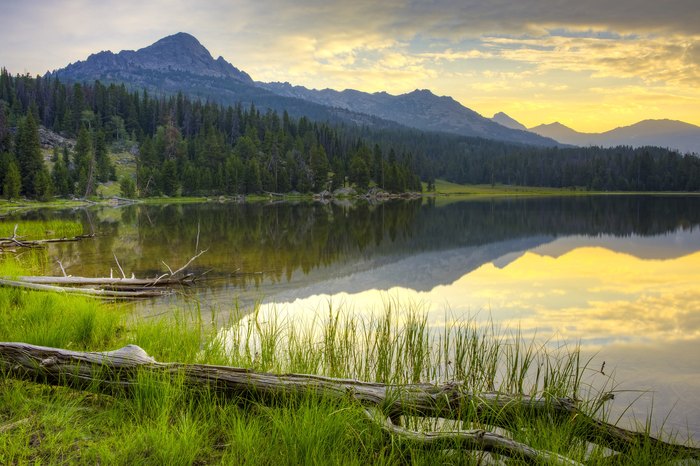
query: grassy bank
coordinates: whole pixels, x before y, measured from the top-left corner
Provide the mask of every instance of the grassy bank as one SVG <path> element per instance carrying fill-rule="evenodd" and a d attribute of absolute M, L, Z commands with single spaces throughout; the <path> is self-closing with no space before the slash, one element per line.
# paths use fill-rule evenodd
<path fill-rule="evenodd" d="M 50 238 L 66 238 L 78 236 L 84 233 L 82 224 L 76 221 L 54 220 L 23 220 L 17 223 L 11 222 L 0 222 L 0 237 L 11 237 L 15 232 L 20 239 L 31 240 Z M 14 229 L 17 224 L 17 230 Z"/>
<path fill-rule="evenodd" d="M 487 185 L 462 185 L 439 179 L 435 181 L 435 188 L 434 195 L 438 197 L 471 197 L 482 196 L 486 197 L 501 196 L 575 196 L 598 195 L 668 195 L 693 196 L 700 195 L 698 192 L 628 191 L 594 191 L 588 190 L 582 187 L 574 188 L 555 188 L 532 186 L 506 185 L 501 184 Z M 424 194 L 431 194 L 427 192 L 427 184 L 423 183 Z"/>
<path fill-rule="evenodd" d="M 550 188 L 530 186 L 502 185 L 503 184 L 487 185 L 463 185 L 439 179 L 435 181 L 435 195 L 440 196 L 494 196 L 541 195 L 580 195 L 591 194 L 591 192 L 582 189 L 560 188 Z M 427 186 L 424 182 L 424 191 L 427 192 Z"/>
<path fill-rule="evenodd" d="M 240 318 L 231 317 L 221 332 L 217 316 L 204 318 L 196 306 L 148 319 L 133 316 L 128 306 L 101 303 L 90 299 L 1 288 L 0 293 L 0 341 L 15 341 L 87 351 L 112 350 L 128 344 L 137 344 L 158 360 L 241 366 L 263 371 L 309 373 L 393 383 L 463 380 L 466 391 L 497 390 L 554 397 L 569 396 L 590 400 L 583 403 L 584 410 L 595 411 L 596 393 L 589 393 L 584 381 L 585 368 L 575 348 L 553 351 L 538 343 L 521 341 L 518 334 L 477 327 L 474 322 L 449 321 L 436 333 L 431 333 L 421 307 L 389 300 L 380 311 L 365 317 L 343 309 L 330 309 L 306 323 L 287 320 L 282 312 L 263 315 L 255 311 Z M 131 396 L 109 396 L 0 378 L 0 464 L 207 464 L 212 463 L 245 464 L 479 464 L 480 456 L 467 456 L 445 447 L 421 448 L 388 439 L 375 424 L 369 423 L 358 406 L 348 401 L 332 401 L 313 397 L 291 400 L 282 399 L 272 406 L 221 398 L 188 389 L 182 382 L 143 374 Z M 570 424 L 533 418 L 523 411 L 509 435 L 532 446 L 598 465 L 609 451 L 577 440 Z M 461 424 L 414 418 L 405 419 L 407 428 L 422 430 L 487 427 L 467 413 Z M 621 458 L 621 464 L 658 464 L 666 454 L 643 443 Z M 5 259 L 0 274 L 18 270 L 16 259 Z"/>

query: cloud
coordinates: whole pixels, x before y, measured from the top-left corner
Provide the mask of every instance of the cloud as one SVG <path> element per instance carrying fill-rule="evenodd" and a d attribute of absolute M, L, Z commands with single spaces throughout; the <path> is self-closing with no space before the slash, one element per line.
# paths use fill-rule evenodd
<path fill-rule="evenodd" d="M 384 90 L 397 94 L 423 87 L 458 98 L 467 106 L 486 102 L 482 113 L 521 108 L 548 109 L 547 121 L 564 113 L 584 114 L 571 110 L 576 97 L 581 105 L 603 95 L 590 89 L 645 86 L 666 94 L 683 95 L 692 100 L 700 96 L 700 11 L 695 0 L 620 0 L 612 2 L 600 0 L 547 2 L 535 0 L 437 0 L 429 2 L 408 0 L 356 1 L 211 0 L 194 3 L 175 0 L 91 2 L 87 0 L 27 1 L 4 4 L 0 25 L 5 43 L 0 51 L 0 64 L 15 72 L 44 73 L 102 50 L 138 49 L 180 30 L 194 34 L 215 57 L 219 54 L 260 81 L 286 80 L 310 87 L 355 88 L 371 92 Z M 653 108 L 670 117 L 699 123 L 696 111 L 677 102 Z M 587 114 L 596 108 L 589 106 L 585 118 L 599 124 L 608 118 Z M 544 119 L 526 113 L 513 115 L 518 118 Z M 598 102 L 602 112 L 606 102 Z"/>

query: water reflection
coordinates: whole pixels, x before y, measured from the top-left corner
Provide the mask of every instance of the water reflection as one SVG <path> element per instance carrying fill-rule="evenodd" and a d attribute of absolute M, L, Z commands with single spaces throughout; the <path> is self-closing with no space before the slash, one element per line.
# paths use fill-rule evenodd
<path fill-rule="evenodd" d="M 579 247 L 555 258 L 528 251 L 501 267 L 491 262 L 484 264 L 451 283 L 437 286 L 425 291 L 396 286 L 386 289 L 373 288 L 356 292 L 320 293 L 324 289 L 339 289 L 344 281 L 365 283 L 367 287 L 383 270 L 355 274 L 345 279 L 330 279 L 301 290 L 296 290 L 296 294 L 309 297 L 295 298 L 281 294 L 268 301 L 266 306 L 286 309 L 300 315 L 314 309 L 323 309 L 327 302 L 351 303 L 357 309 L 371 309 L 382 303 L 385 296 L 399 296 L 403 300 L 430 304 L 432 309 L 440 311 L 448 304 L 452 314 L 476 316 L 494 320 L 507 327 L 519 327 L 525 336 L 556 334 L 567 340 L 579 342 L 589 350 L 616 343 L 666 343 L 677 340 L 694 340 L 700 337 L 700 252 L 665 260 L 647 260 L 597 247 Z M 435 312 L 430 322 L 441 327 L 443 312 Z"/>
<path fill-rule="evenodd" d="M 700 300 L 700 197 L 605 196 L 538 199 L 496 199 L 453 203 L 442 206 L 420 200 L 376 205 L 304 204 L 205 204 L 83 209 L 19 214 L 29 218 L 54 217 L 77 219 L 99 235 L 94 240 L 53 245 L 48 253 L 52 260 L 61 259 L 67 272 L 74 275 L 108 275 L 116 254 L 125 270 L 138 276 L 153 276 L 165 270 L 162 262 L 177 268 L 193 255 L 196 247 L 209 249 L 190 271 L 204 276 L 192 298 L 205 309 L 214 308 L 225 314 L 237 302 L 245 308 L 264 297 L 263 310 L 282 309 L 297 320 L 342 301 L 358 312 L 379 308 L 387 297 L 420 302 L 431 308 L 430 324 L 440 327 L 446 315 L 469 315 L 554 341 L 580 342 L 595 366 L 614 368 L 628 388 L 656 389 L 655 405 L 664 415 L 678 399 L 680 414 L 670 422 L 700 434 L 700 413 L 696 402 L 700 388 Z M 148 303 L 144 308 L 150 312 L 159 303 Z M 61 274 L 58 264 L 48 273 Z"/>
<path fill-rule="evenodd" d="M 653 405 L 656 409 L 655 430 L 665 421 L 666 427 L 683 431 L 688 427 L 700 439 L 700 361 L 697 357 L 700 343 L 700 251 L 661 260 L 642 258 L 597 246 L 575 246 L 563 253 L 557 241 L 535 249 L 505 256 L 469 271 L 452 283 L 437 286 L 425 291 L 395 286 L 384 290 L 374 288 L 356 292 L 321 293 L 323 289 L 338 289 L 345 280 L 331 279 L 297 292 L 305 298 L 283 300 L 279 295 L 262 306 L 261 315 L 275 314 L 297 323 L 319 317 L 331 302 L 335 308 L 343 306 L 358 314 L 370 313 L 392 299 L 416 303 L 429 310 L 428 320 L 438 335 L 448 319 L 476 319 L 489 327 L 492 321 L 504 329 L 517 329 L 527 338 L 547 338 L 551 345 L 579 344 L 590 368 L 607 367 L 608 375 L 614 373 L 621 384 L 613 412 L 620 416 L 635 399 L 635 405 L 625 413 L 626 421 L 643 420 Z M 350 283 L 370 283 L 387 272 L 381 268 L 347 277 Z M 700 230 L 682 235 L 687 242 L 700 250 Z M 613 245 L 621 240 L 604 235 L 588 242 Z M 585 381 L 599 387 L 609 379 L 598 376 Z M 674 256 L 685 251 L 671 248 L 665 251 Z M 552 250 L 560 252 L 556 257 L 541 253 Z M 467 250 L 456 250 L 455 255 L 464 256 Z M 581 237 L 576 241 L 566 241 L 569 245 L 583 242 Z"/>
<path fill-rule="evenodd" d="M 508 199 L 462 202 L 439 207 L 417 200 L 376 205 L 262 204 L 215 204 L 149 206 L 139 205 L 126 207 L 31 212 L 24 217 L 58 217 L 78 219 L 87 231 L 94 231 L 100 236 L 93 241 L 53 245 L 49 255 L 62 259 L 67 271 L 75 275 L 104 275 L 115 265 L 113 255 L 117 255 L 125 269 L 138 275 L 154 275 L 164 270 L 163 261 L 172 266 L 184 264 L 193 254 L 196 245 L 209 251 L 196 262 L 193 273 L 207 272 L 205 285 L 213 290 L 222 286 L 246 289 L 260 287 L 266 295 L 295 282 L 302 284 L 320 277 L 347 275 L 359 269 L 369 269 L 425 253 L 488 246 L 481 259 L 472 254 L 473 262 L 465 265 L 455 263 L 453 272 L 440 275 L 438 263 L 423 267 L 422 275 L 433 270 L 434 283 L 405 282 L 405 286 L 424 289 L 451 282 L 463 275 L 464 266 L 472 268 L 514 252 L 530 249 L 571 235 L 651 238 L 666 234 L 693 230 L 700 222 L 700 197 L 628 197 L 583 197 L 540 199 Z M 676 245 L 672 251 L 661 251 L 661 256 L 679 253 Z M 392 274 L 396 280 L 406 276 L 405 272 Z M 649 243 L 638 247 L 639 251 L 650 250 Z M 55 264 L 52 273 L 60 273 L 59 265 Z"/>

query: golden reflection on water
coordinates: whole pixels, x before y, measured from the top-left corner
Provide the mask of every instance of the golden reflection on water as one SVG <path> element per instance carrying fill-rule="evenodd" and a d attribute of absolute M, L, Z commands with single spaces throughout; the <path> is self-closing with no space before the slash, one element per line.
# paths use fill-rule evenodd
<path fill-rule="evenodd" d="M 524 335 L 537 335 L 544 338 L 553 337 L 579 343 L 585 348 L 594 349 L 617 343 L 655 344 L 697 339 L 700 335 L 700 252 L 665 260 L 649 260 L 599 247 L 579 247 L 557 257 L 526 252 L 500 268 L 490 262 L 464 275 L 453 283 L 437 286 L 425 293 L 398 287 L 387 291 L 371 290 L 353 294 L 317 295 L 291 302 L 265 305 L 263 311 L 272 307 L 295 316 L 326 311 L 329 301 L 337 308 L 341 305 L 358 313 L 383 307 L 379 303 L 394 299 L 404 303 L 418 303 L 429 310 L 428 319 L 431 325 L 442 326 L 447 313 L 454 318 L 491 319 L 503 328 L 519 328 Z"/>

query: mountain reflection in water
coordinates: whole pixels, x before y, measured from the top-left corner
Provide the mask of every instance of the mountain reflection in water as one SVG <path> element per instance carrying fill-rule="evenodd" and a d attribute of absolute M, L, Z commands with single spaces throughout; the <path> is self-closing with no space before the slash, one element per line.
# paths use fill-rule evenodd
<path fill-rule="evenodd" d="M 125 270 L 138 276 L 153 276 L 163 271 L 162 261 L 176 268 L 193 256 L 196 242 L 209 251 L 197 261 L 191 272 L 205 273 L 203 281 L 184 298 L 143 305 L 142 314 L 162 312 L 164 306 L 198 301 L 204 310 L 214 308 L 221 316 L 233 309 L 235 301 L 245 309 L 262 298 L 262 313 L 272 309 L 300 319 L 327 308 L 328 302 L 343 303 L 360 313 L 381 307 L 387 297 L 423 303 L 429 310 L 428 321 L 439 328 L 446 316 L 469 316 L 557 344 L 580 345 L 596 370 L 605 360 L 608 373 L 614 370 L 623 389 L 654 390 L 635 408 L 643 419 L 651 396 L 660 419 L 677 404 L 666 425 L 700 434 L 700 275 L 700 196 L 586 196 L 574 197 L 494 199 L 446 203 L 421 200 L 370 205 L 313 204 L 309 203 L 203 204 L 41 211 L 23 214 L 24 218 L 76 218 L 99 235 L 94 240 L 51 245 L 49 263 L 60 258 L 69 275 L 108 275 L 116 254 Z M 615 403 L 623 407 L 640 393 L 619 392 Z M 56 264 L 52 273 L 61 274 Z"/>

